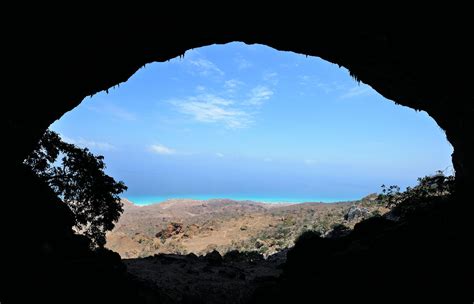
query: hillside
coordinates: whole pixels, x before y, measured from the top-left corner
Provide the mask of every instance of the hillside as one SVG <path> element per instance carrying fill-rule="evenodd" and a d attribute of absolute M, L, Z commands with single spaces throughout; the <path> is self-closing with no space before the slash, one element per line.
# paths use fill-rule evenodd
<path fill-rule="evenodd" d="M 162 203 L 145 206 L 137 206 L 127 200 L 123 200 L 124 211 L 114 230 L 107 234 L 107 247 L 117 252 L 124 258 L 144 257 L 160 253 L 173 254 L 183 254 L 192 253 L 200 255 L 216 250 L 223 254 L 232 250 L 247 251 L 256 251 L 267 256 L 293 246 L 297 237 L 306 230 L 315 230 L 324 235 L 330 233 L 344 233 L 345 227 L 352 228 L 357 222 L 374 214 L 387 212 L 387 210 L 373 203 L 374 197 L 368 197 L 359 201 L 327 204 L 313 202 L 297 204 L 272 204 L 249 201 L 237 201 L 225 199 L 204 200 L 174 199 Z"/>

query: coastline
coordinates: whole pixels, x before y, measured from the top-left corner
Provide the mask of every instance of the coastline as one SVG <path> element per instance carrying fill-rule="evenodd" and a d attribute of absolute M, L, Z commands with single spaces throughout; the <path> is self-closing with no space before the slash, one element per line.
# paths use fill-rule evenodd
<path fill-rule="evenodd" d="M 270 197 L 250 196 L 218 195 L 189 195 L 181 196 L 178 195 L 174 196 L 125 196 L 120 198 L 126 200 L 132 203 L 136 206 L 146 206 L 163 203 L 172 200 L 192 200 L 199 201 L 222 200 L 228 200 L 240 202 L 246 202 L 244 201 L 259 203 L 276 205 L 287 204 L 317 203 L 331 203 L 350 202 L 360 200 L 360 198 L 308 198 L 304 197 L 300 198 Z"/>

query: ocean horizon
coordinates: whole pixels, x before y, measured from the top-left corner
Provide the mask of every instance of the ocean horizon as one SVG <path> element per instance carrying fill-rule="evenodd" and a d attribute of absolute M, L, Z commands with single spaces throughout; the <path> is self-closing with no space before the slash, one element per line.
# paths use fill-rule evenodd
<path fill-rule="evenodd" d="M 273 196 L 231 195 L 218 194 L 220 195 L 152 195 L 132 196 L 121 196 L 122 199 L 126 199 L 135 204 L 136 205 L 148 205 L 160 203 L 172 199 L 192 199 L 199 200 L 222 199 L 228 199 L 238 201 L 251 201 L 265 203 L 299 203 L 312 202 L 331 203 L 353 201 L 361 199 L 360 197 L 341 197 L 337 198 L 319 197 L 298 197 L 290 196 L 286 197 L 280 196 Z"/>

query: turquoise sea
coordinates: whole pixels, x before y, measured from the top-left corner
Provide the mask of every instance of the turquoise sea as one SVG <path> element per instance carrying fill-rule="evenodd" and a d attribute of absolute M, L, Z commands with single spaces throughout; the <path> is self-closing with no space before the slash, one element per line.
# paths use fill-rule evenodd
<path fill-rule="evenodd" d="M 148 205 L 156 203 L 160 203 L 170 199 L 194 199 L 198 200 L 221 199 L 229 199 L 241 201 L 249 200 L 251 201 L 267 203 L 291 203 L 314 202 L 334 203 L 335 202 L 352 201 L 360 199 L 355 197 L 321 198 L 323 197 L 300 197 L 290 196 L 286 197 L 250 195 L 244 195 L 217 194 L 219 195 L 165 195 L 157 196 L 149 195 L 133 196 L 124 195 L 123 198 L 125 198 L 137 205 Z"/>

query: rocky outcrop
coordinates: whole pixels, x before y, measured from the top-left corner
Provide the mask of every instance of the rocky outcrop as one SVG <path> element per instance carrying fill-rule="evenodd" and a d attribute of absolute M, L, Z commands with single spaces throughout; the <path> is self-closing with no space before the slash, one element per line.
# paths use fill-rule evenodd
<path fill-rule="evenodd" d="M 370 213 L 368 209 L 366 208 L 355 205 L 352 205 L 344 216 L 344 219 L 347 221 L 352 221 L 358 219 L 362 219 L 366 218 L 370 216 Z"/>
<path fill-rule="evenodd" d="M 162 238 L 167 239 L 172 237 L 173 236 L 177 235 L 183 231 L 183 224 L 181 223 L 172 222 L 167 225 L 166 229 L 160 231 L 154 235 L 158 238 Z"/>

